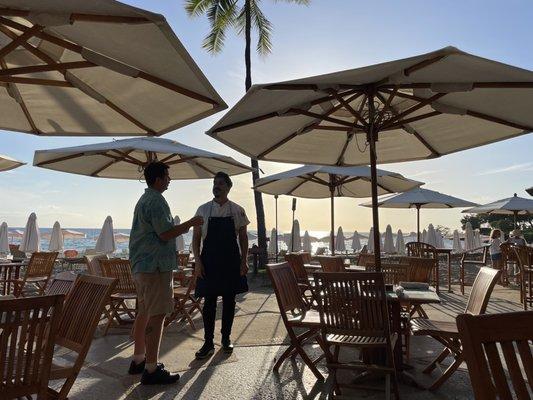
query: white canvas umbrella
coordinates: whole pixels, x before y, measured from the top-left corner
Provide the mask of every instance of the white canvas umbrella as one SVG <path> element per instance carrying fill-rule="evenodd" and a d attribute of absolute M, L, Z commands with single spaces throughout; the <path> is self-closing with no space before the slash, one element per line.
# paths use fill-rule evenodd
<path fill-rule="evenodd" d="M 20 245 L 18 249 L 26 253 L 31 253 L 40 251 L 40 232 L 38 227 L 36 214 L 32 212 L 29 217 L 25 227 L 24 234 L 23 232 Z"/>
<path fill-rule="evenodd" d="M 288 247 L 290 252 L 298 252 L 302 250 L 302 247 L 299 220 L 295 219 L 292 226 L 290 238 L 289 236 L 289 245 Z"/>
<path fill-rule="evenodd" d="M 428 239 L 428 234 L 426 230 L 427 229 L 423 229 L 422 236 L 422 240 L 421 240 L 423 243 L 427 243 Z"/>
<path fill-rule="evenodd" d="M 428 228 L 426 242 L 432 246 L 437 247 L 437 239 L 435 230 L 433 225 L 431 224 L 430 223 Z"/>
<path fill-rule="evenodd" d="M 276 255 L 277 253 L 277 247 L 276 243 L 277 237 L 276 229 L 274 227 L 271 232 L 270 239 L 268 247 L 268 250 L 269 254 L 273 254 Z"/>
<path fill-rule="evenodd" d="M 474 249 L 476 247 L 475 244 L 474 234 L 472 226 L 470 222 L 467 222 L 465 226 L 464 240 L 465 242 L 464 250 L 467 251 Z"/>
<path fill-rule="evenodd" d="M 133 138 L 88 145 L 36 151 L 34 157 L 34 165 L 45 168 L 66 172 L 97 177 L 109 178 L 132 179 L 139 180 L 142 176 L 142 168 L 151 161 L 157 160 L 165 162 L 169 167 L 169 174 L 172 179 L 192 179 L 211 178 L 219 171 L 234 175 L 251 171 L 251 168 L 237 161 L 230 157 L 191 147 L 169 139 L 159 138 Z"/>
<path fill-rule="evenodd" d="M 516 219 L 518 215 L 522 215 L 533 214 L 533 200 L 525 198 L 518 197 L 516 192 L 513 197 L 507 198 L 483 205 L 481 205 L 463 211 L 463 213 L 478 214 L 491 214 L 514 215 L 514 220 L 515 228 L 517 227 L 517 223 Z"/>
<path fill-rule="evenodd" d="M 115 252 L 116 248 L 115 240 L 114 236 L 113 223 L 111 216 L 107 216 L 105 220 L 99 235 L 96 242 L 95 249 L 96 253 L 103 254 L 110 254 Z"/>
<path fill-rule="evenodd" d="M 336 249 L 334 235 L 334 197 L 348 197 L 359 198 L 371 196 L 371 170 L 368 166 L 350 167 L 322 166 L 318 165 L 305 165 L 305 166 L 265 177 L 257 180 L 254 189 L 264 193 L 276 195 L 287 195 L 298 197 L 315 199 L 330 198 L 330 248 L 332 252 Z M 423 183 L 408 179 L 397 173 L 379 169 L 377 170 L 378 194 L 403 192 L 419 186 Z"/>
<path fill-rule="evenodd" d="M 396 253 L 395 252 L 395 248 L 393 238 L 392 229 L 390 225 L 387 225 L 384 237 L 383 251 L 388 254 Z"/>
<path fill-rule="evenodd" d="M 185 249 L 185 247 L 183 235 L 180 235 L 176 237 L 176 250 L 179 251 L 184 251 Z M 176 215 L 174 218 L 174 225 L 180 225 L 181 223 L 179 216 Z"/>
<path fill-rule="evenodd" d="M 312 250 L 311 241 L 308 231 L 306 230 L 303 237 L 302 244 L 303 251 L 306 252 L 311 253 Z"/>
<path fill-rule="evenodd" d="M 111 0 L 88 1 L 82 0 L 3 0 L 0 9 L 2 32 L 2 70 L 0 81 L 6 86 L 0 95 L 3 113 L 2 129 L 42 135 L 69 136 L 136 136 L 161 135 L 217 112 L 226 106 L 182 45 L 163 16 Z"/>
<path fill-rule="evenodd" d="M 478 248 L 482 246 L 481 238 L 479 229 L 475 229 L 474 232 L 474 244 L 475 248 Z"/>
<path fill-rule="evenodd" d="M 9 248 L 8 233 L 8 226 L 6 222 L 2 222 L 0 226 L 0 253 L 6 254 L 10 252 Z"/>
<path fill-rule="evenodd" d="M 377 163 L 399 162 L 432 158 L 522 135 L 533 131 L 533 115 L 529 106 L 533 100 L 533 72 L 469 54 L 452 47 L 448 47 L 437 51 L 408 58 L 365 67 L 285 82 L 256 85 L 207 133 L 225 144 L 259 160 L 299 163 L 307 163 L 311 156 L 315 163 L 333 165 L 370 165 L 374 176 Z M 377 186 L 375 186 L 372 195 L 374 235 L 379 239 L 379 222 L 377 206 Z M 378 255 L 376 262 L 378 269 L 381 262 Z"/>
<path fill-rule="evenodd" d="M 454 230 L 453 235 L 453 243 L 452 248 L 454 253 L 459 253 L 463 251 L 460 240 L 459 233 L 457 230 Z"/>
<path fill-rule="evenodd" d="M 60 252 L 63 250 L 64 246 L 64 239 L 62 231 L 60 225 L 58 221 L 56 221 L 53 226 L 48 249 L 49 251 Z"/>
<path fill-rule="evenodd" d="M 25 165 L 25 163 L 14 159 L 5 155 L 0 154 L 0 171 L 6 171 Z"/>
<path fill-rule="evenodd" d="M 377 247 L 377 249 L 381 249 L 382 247 L 381 240 L 379 240 L 378 247 L 376 245 L 374 241 L 375 236 L 374 233 L 374 229 L 375 228 L 371 227 L 369 233 L 369 235 L 367 245 L 367 249 L 369 253 L 375 253 Z"/>
<path fill-rule="evenodd" d="M 335 251 L 341 252 L 341 253 L 346 251 L 345 240 L 344 234 L 341 226 L 339 226 L 335 242 Z"/>
<path fill-rule="evenodd" d="M 397 254 L 404 255 L 405 253 L 405 243 L 402 231 L 400 230 L 398 230 L 397 235 L 395 249 Z"/>
<path fill-rule="evenodd" d="M 351 246 L 352 248 L 352 252 L 356 252 L 358 251 L 362 248 L 358 232 L 355 230 L 352 238 L 352 242 Z"/>
<path fill-rule="evenodd" d="M 435 235 L 436 233 L 436 238 L 437 248 L 443 248 L 445 247 L 444 242 L 444 238 L 440 231 L 437 229 L 436 228 Z"/>

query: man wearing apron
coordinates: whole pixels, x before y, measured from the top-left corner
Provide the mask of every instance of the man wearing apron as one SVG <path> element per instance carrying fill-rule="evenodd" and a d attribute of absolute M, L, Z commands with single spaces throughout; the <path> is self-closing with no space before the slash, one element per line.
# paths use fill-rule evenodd
<path fill-rule="evenodd" d="M 196 359 L 202 359 L 208 357 L 214 353 L 214 334 L 217 300 L 218 296 L 222 297 L 223 308 L 222 313 L 221 343 L 225 353 L 231 353 L 233 349 L 230 337 L 235 311 L 235 295 L 248 291 L 246 276 L 248 270 L 247 261 L 248 242 L 247 229 L 249 221 L 243 208 L 228 199 L 228 194 L 232 186 L 232 182 L 229 176 L 221 171 L 214 176 L 213 189 L 214 199 L 198 208 L 196 215 L 204 218 L 204 225 L 195 227 L 193 235 L 193 251 L 196 263 L 195 272 L 197 279 L 195 296 L 205 298 L 202 313 L 204 324 L 204 344 L 196 354 Z"/>

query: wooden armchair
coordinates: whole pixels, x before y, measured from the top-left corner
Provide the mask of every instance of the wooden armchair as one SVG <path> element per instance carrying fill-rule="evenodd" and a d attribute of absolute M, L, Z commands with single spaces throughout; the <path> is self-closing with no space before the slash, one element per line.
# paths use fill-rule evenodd
<path fill-rule="evenodd" d="M 88 273 L 91 275 L 98 276 L 102 276 L 102 270 L 100 262 L 103 260 L 107 260 L 110 258 L 105 254 L 96 254 L 92 255 L 87 255 L 84 257 L 87 268 Z"/>
<path fill-rule="evenodd" d="M 383 263 L 381 265 L 381 271 L 384 275 L 384 283 L 386 284 L 397 285 L 401 282 L 408 281 L 409 277 L 409 264 Z M 366 272 L 376 272 L 375 264 L 376 263 L 372 261 L 365 264 L 365 268 Z"/>
<path fill-rule="evenodd" d="M 114 320 L 116 320 L 119 324 L 123 323 L 122 316 L 127 315 L 131 320 L 135 319 L 137 298 L 135 285 L 129 260 L 119 259 L 104 260 L 99 261 L 102 268 L 102 274 L 104 277 L 117 279 L 117 283 L 111 296 L 108 322 L 105 328 L 103 335 L 105 336 Z M 135 307 L 132 308 L 127 302 L 135 300 Z"/>
<path fill-rule="evenodd" d="M 322 294 L 319 298 L 319 311 L 322 337 L 326 350 L 327 366 L 333 376 L 331 396 L 342 395 L 341 387 L 351 387 L 355 385 L 341 384 L 336 377 L 339 369 L 358 371 L 371 371 L 386 375 L 386 385 L 387 399 L 390 391 L 390 378 L 392 378 L 395 398 L 399 400 L 399 392 L 393 350 L 397 340 L 397 335 L 390 332 L 389 323 L 389 311 L 382 272 L 362 272 L 322 273 L 314 273 L 317 290 Z M 385 362 L 381 366 L 375 361 L 367 361 L 365 356 L 360 362 L 340 362 L 339 357 L 340 347 L 356 348 L 363 351 L 368 350 L 383 349 L 386 355 Z M 333 346 L 333 353 L 329 350 Z"/>
<path fill-rule="evenodd" d="M 197 310 L 201 313 L 201 298 L 194 297 L 194 292 L 196 285 L 196 278 L 193 276 L 188 279 L 186 286 L 178 286 L 173 288 L 174 304 L 174 310 L 165 320 L 165 327 L 179 318 L 180 321 L 186 320 L 191 326 L 193 330 L 197 330 L 192 318 L 195 311 Z"/>
<path fill-rule="evenodd" d="M 467 314 L 461 314 L 456 319 L 465 359 L 476 400 L 509 400 L 513 399 L 524 400 L 530 399 L 533 392 L 533 358 L 530 344 L 533 339 L 533 312 L 513 312 L 499 314 L 474 316 Z M 498 346 L 503 350 L 503 356 L 498 350 Z M 508 370 L 508 375 L 503 370 Z"/>
<path fill-rule="evenodd" d="M 441 376 L 435 380 L 429 388 L 431 390 L 438 388 L 451 376 L 464 360 L 463 351 L 463 347 L 460 342 L 459 333 L 455 322 L 441 321 L 419 318 L 411 320 L 411 328 L 414 335 L 428 335 L 444 345 L 444 350 L 422 371 L 425 373 L 430 373 L 449 355 L 453 356 L 454 360 Z M 502 272 L 488 267 L 482 267 L 476 277 L 464 313 L 474 315 L 484 314 L 493 289 Z"/>
<path fill-rule="evenodd" d="M 77 276 L 74 273 L 66 271 L 68 272 L 63 272 L 58 274 L 52 279 L 45 292 L 48 295 L 54 295 L 59 294 L 68 295 L 73 286 Z"/>
<path fill-rule="evenodd" d="M 344 263 L 344 258 L 340 256 L 318 256 L 317 258 L 324 272 L 345 272 Z"/>
<path fill-rule="evenodd" d="M 435 288 L 437 293 L 439 293 L 440 287 L 439 261 L 437 252 L 435 247 L 429 244 L 422 242 L 410 242 L 406 244 L 407 256 L 410 257 L 424 258 L 433 260 L 434 266 L 432 277 L 432 282 L 434 282 Z"/>
<path fill-rule="evenodd" d="M 500 244 L 500 248 L 502 256 L 502 263 L 501 261 L 502 269 L 502 283 L 506 286 L 509 282 L 508 270 L 511 268 L 513 269 L 513 276 L 515 272 L 517 272 L 515 276 L 516 283 L 520 284 L 520 271 L 515 271 L 515 267 L 518 265 L 518 261 L 517 256 L 514 250 L 514 244 L 508 242 L 504 242 Z"/>
<path fill-rule="evenodd" d="M 54 345 L 60 321 L 64 295 L 53 295 L 0 301 L 0 398 L 9 399 L 25 397 L 30 398 L 33 394 L 37 394 L 37 399 L 48 399 L 48 382 L 50 375 Z"/>
<path fill-rule="evenodd" d="M 278 359 L 273 369 L 276 373 L 282 364 L 288 357 L 293 356 L 300 355 L 305 364 L 309 367 L 317 379 L 323 380 L 324 378 L 315 365 L 325 356 L 322 356 L 315 360 L 311 360 L 303 348 L 304 343 L 314 339 L 321 346 L 320 333 L 320 322 L 318 312 L 309 308 L 299 293 L 299 288 L 297 280 L 293 270 L 288 263 L 267 264 L 267 270 L 273 286 L 282 320 L 289 336 L 290 342 L 289 346 Z M 303 333 L 297 334 L 296 329 L 303 329 Z"/>
<path fill-rule="evenodd" d="M 13 260 L 22 260 L 26 258 L 26 253 L 20 250 L 19 249 L 19 245 L 11 244 L 9 244 L 9 246 L 10 254 L 13 256 Z"/>
<path fill-rule="evenodd" d="M 37 288 L 37 294 L 40 295 L 44 294 L 45 289 L 48 282 L 53 271 L 54 266 L 58 253 L 56 252 L 34 252 L 31 257 L 23 277 L 8 282 L 4 282 L 4 284 L 10 283 L 14 285 L 14 293 L 15 297 L 24 297 L 26 292 L 25 290 L 29 287 Z"/>
<path fill-rule="evenodd" d="M 375 257 L 373 253 L 366 253 L 361 252 L 358 257 L 356 263 L 356 265 L 360 266 L 364 266 L 369 262 L 375 262 Z"/>
<path fill-rule="evenodd" d="M 285 255 L 285 259 L 296 277 L 301 294 L 305 302 L 310 305 L 313 300 L 312 287 L 313 283 L 312 278 L 309 277 L 304 265 L 305 263 L 304 253 L 289 253 Z"/>
<path fill-rule="evenodd" d="M 528 246 L 515 246 L 514 250 L 520 271 L 520 284 L 521 300 L 524 306 L 524 310 L 528 310 L 528 306 L 533 308 L 533 248 Z"/>
<path fill-rule="evenodd" d="M 463 252 L 460 263 L 460 289 L 462 294 L 464 295 L 464 290 L 465 286 L 470 286 L 473 284 L 471 282 L 467 282 L 465 278 L 465 265 L 468 264 L 473 265 L 481 268 L 489 265 L 489 246 L 482 246 L 482 247 Z"/>
<path fill-rule="evenodd" d="M 15 289 L 19 286 L 15 283 L 19 281 L 21 274 L 21 270 L 23 266 L 21 263 L 14 263 L 4 264 L 0 263 L 0 295 L 4 296 L 9 295 L 15 296 Z"/>

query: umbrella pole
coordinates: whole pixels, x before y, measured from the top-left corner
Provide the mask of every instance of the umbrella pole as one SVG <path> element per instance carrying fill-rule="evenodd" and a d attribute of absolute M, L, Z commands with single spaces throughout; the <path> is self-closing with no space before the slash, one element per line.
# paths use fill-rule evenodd
<path fill-rule="evenodd" d="M 420 242 L 420 209 L 421 205 L 420 204 L 416 204 L 417 214 L 417 242 Z"/>
<path fill-rule="evenodd" d="M 518 211 L 514 211 L 513 213 L 514 217 L 514 229 L 517 229 L 517 217 Z"/>
<path fill-rule="evenodd" d="M 369 113 L 368 117 L 369 123 L 367 130 L 367 139 L 369 146 L 371 174 L 372 211 L 374 232 L 374 247 L 375 267 L 377 272 L 381 272 L 380 243 L 379 221 L 378 206 L 377 183 L 377 173 L 376 136 L 377 132 L 374 126 L 375 118 L 374 93 L 374 89 L 371 88 L 368 93 L 368 107 Z"/>
<path fill-rule="evenodd" d="M 293 207 L 292 214 L 292 220 L 291 237 L 291 253 L 294 252 L 294 226 L 295 214 L 295 210 Z"/>
<path fill-rule="evenodd" d="M 330 186 L 330 193 L 331 221 L 330 240 L 330 244 L 332 255 L 336 254 L 335 253 L 335 246 L 334 225 L 334 188 Z"/>
<path fill-rule="evenodd" d="M 276 231 L 275 238 L 276 241 L 275 246 L 275 258 L 276 264 L 278 261 L 278 197 L 280 196 L 276 195 L 274 196 L 275 200 L 275 227 Z"/>

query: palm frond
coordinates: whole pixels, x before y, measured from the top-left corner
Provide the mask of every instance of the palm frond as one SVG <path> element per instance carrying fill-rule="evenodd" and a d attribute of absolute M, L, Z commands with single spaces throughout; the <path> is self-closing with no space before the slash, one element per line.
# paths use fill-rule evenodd
<path fill-rule="evenodd" d="M 213 0 L 186 0 L 185 3 L 185 9 L 189 17 L 197 17 L 203 15 L 201 14 L 205 14 L 209 6 L 213 4 Z"/>
<path fill-rule="evenodd" d="M 224 43 L 226 30 L 235 25 L 235 21 L 237 14 L 237 0 L 211 0 L 209 8 L 205 12 L 209 21 L 211 26 L 211 30 L 207 37 L 203 40 L 203 47 L 210 52 L 214 53 L 218 53 L 222 50 Z"/>
<path fill-rule="evenodd" d="M 286 3 L 293 3 L 299 5 L 309 5 L 311 2 L 311 0 L 274 0 L 275 3 L 285 2 Z"/>
<path fill-rule="evenodd" d="M 271 36 L 273 29 L 272 23 L 268 20 L 261 10 L 259 6 L 256 1 L 251 1 L 250 6 L 252 27 L 257 31 L 258 36 L 258 40 L 256 48 L 258 53 L 262 56 L 264 56 L 272 51 L 272 47 Z"/>

